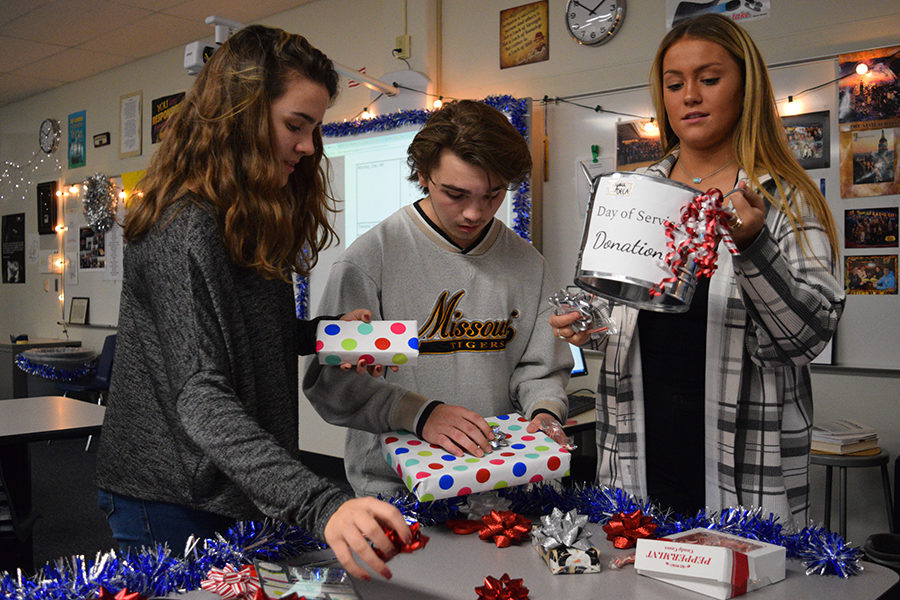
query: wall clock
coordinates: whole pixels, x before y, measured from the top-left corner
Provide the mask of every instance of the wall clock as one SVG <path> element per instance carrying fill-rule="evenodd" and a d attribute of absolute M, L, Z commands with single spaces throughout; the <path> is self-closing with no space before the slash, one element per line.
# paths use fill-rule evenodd
<path fill-rule="evenodd" d="M 42 151 L 49 155 L 56 151 L 58 147 L 61 135 L 61 130 L 59 120 L 48 118 L 41 123 L 39 135 L 39 143 Z"/>
<path fill-rule="evenodd" d="M 598 45 L 608 42 L 620 29 L 625 17 L 626 0 L 568 0 L 566 8 L 566 27 L 569 32 L 579 44 L 588 45 Z"/>

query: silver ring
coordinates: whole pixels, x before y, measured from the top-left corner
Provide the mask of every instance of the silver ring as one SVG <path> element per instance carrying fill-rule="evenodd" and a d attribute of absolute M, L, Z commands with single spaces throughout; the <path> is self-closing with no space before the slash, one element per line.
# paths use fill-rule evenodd
<path fill-rule="evenodd" d="M 562 329 L 558 328 L 557 329 L 556 337 L 562 340 L 563 340 L 567 339 L 561 334 L 561 330 Z"/>

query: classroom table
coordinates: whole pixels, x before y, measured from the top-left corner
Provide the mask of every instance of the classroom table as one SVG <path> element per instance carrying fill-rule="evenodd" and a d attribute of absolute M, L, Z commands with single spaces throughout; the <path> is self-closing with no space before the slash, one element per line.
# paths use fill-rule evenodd
<path fill-rule="evenodd" d="M 94 404 L 62 396 L 35 397 L 0 400 L 0 462 L 7 492 L 19 518 L 25 518 L 31 511 L 31 475 L 28 443 L 38 441 L 66 438 L 74 438 L 100 433 L 106 408 Z M 15 571 L 15 566 L 31 572 L 33 560 L 32 544 L 30 540 L 26 543 L 0 552 L 0 571 L 8 569 Z"/>
<path fill-rule="evenodd" d="M 394 577 L 389 581 L 374 575 L 370 581 L 355 580 L 355 587 L 361 600 L 393 600 L 411 598 L 418 600 L 471 600 L 477 597 L 474 587 L 484 585 L 485 576 L 501 577 L 506 572 L 513 578 L 522 578 L 532 600 L 573 600 L 605 598 L 620 600 L 700 600 L 706 596 L 637 574 L 631 565 L 617 571 L 608 567 L 610 559 L 630 552 L 615 549 L 597 524 L 588 524 L 595 544 L 600 550 L 603 572 L 577 575 L 552 575 L 530 542 L 499 549 L 493 543 L 481 541 L 476 534 L 458 535 L 443 527 L 422 528 L 430 538 L 426 547 L 411 554 L 401 554 L 388 561 Z M 842 579 L 835 576 L 805 575 L 803 566 L 798 560 L 788 560 L 786 579 L 751 592 L 744 596 L 750 600 L 788 600 L 822 598 L 833 600 L 859 600 L 876 599 L 898 582 L 898 574 L 882 565 L 864 562 L 864 570 L 860 575 Z M 178 596 L 179 600 L 215 600 L 217 596 L 203 590 L 197 590 Z"/>

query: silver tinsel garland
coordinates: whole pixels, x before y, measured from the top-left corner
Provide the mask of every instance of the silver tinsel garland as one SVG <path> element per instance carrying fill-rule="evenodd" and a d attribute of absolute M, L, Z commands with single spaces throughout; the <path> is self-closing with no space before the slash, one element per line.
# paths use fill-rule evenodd
<path fill-rule="evenodd" d="M 118 196 L 118 191 L 116 186 L 106 174 L 97 173 L 85 179 L 84 184 L 85 190 L 83 200 L 83 211 L 88 224 L 95 233 L 102 234 L 111 228 L 115 221 Z"/>

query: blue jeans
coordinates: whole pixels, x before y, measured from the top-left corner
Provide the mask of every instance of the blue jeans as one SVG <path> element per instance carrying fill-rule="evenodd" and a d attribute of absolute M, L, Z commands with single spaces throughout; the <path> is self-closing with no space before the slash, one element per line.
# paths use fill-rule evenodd
<path fill-rule="evenodd" d="M 153 547 L 157 544 L 167 543 L 175 555 L 181 555 L 184 551 L 186 540 L 192 534 L 201 540 L 213 537 L 216 532 L 224 534 L 235 523 L 235 519 L 170 503 L 141 500 L 98 489 L 98 506 L 105 514 L 115 539 L 123 552 L 133 549 L 138 552 L 142 546 Z"/>

